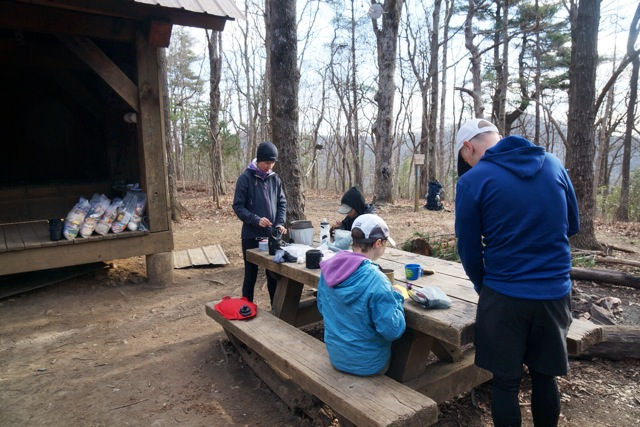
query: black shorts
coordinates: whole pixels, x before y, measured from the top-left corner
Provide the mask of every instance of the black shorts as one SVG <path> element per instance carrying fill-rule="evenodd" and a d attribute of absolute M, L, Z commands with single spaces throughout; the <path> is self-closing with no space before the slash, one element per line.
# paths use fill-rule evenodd
<path fill-rule="evenodd" d="M 522 365 L 526 364 L 530 369 L 545 375 L 553 376 L 564 375 L 568 370 L 568 359 L 566 339 L 572 319 L 570 294 L 563 298 L 552 300 L 532 300 L 510 297 L 497 292 L 484 285 L 481 290 L 477 309 L 476 332 L 476 351 L 475 364 L 505 379 L 516 379 L 522 375 Z"/>

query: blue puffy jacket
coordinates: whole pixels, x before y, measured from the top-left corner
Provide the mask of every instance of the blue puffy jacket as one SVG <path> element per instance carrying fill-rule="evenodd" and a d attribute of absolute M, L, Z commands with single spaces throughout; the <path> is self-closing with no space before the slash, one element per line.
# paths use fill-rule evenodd
<path fill-rule="evenodd" d="M 377 265 L 361 255 L 344 251 L 321 263 L 321 275 L 318 287 L 317 303 L 324 320 L 324 338 L 332 366 L 341 371 L 363 376 L 378 374 L 389 363 L 391 355 L 391 343 L 402 335 L 406 328 L 402 296 L 393 290 L 390 282 Z M 343 278 L 346 270 L 355 264 L 356 268 L 347 278 L 336 284 L 332 283 L 332 278 Z"/>

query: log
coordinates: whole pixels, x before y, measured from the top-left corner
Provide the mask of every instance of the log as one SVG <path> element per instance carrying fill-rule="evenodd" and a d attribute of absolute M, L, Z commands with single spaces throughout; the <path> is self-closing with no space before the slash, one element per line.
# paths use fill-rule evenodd
<path fill-rule="evenodd" d="M 636 289 L 640 289 L 640 277 L 627 274 L 617 271 L 590 269 L 574 267 L 571 271 L 570 274 L 571 279 L 576 280 L 584 280 L 598 282 L 602 282 L 611 284 L 631 287 Z"/>
<path fill-rule="evenodd" d="M 584 349 L 580 356 L 595 357 L 599 357 L 611 359 L 634 358 L 640 358 L 640 325 L 617 325 L 609 326 L 601 325 L 602 337 L 601 341 Z"/>
<path fill-rule="evenodd" d="M 610 264 L 614 264 L 627 265 L 631 266 L 640 267 L 640 262 L 638 261 L 624 259 L 620 259 L 608 257 L 597 257 L 596 260 L 597 263 Z"/>
<path fill-rule="evenodd" d="M 609 249 L 616 250 L 621 252 L 630 253 L 637 253 L 637 251 L 631 248 L 608 244 L 607 243 L 603 243 L 602 245 Z"/>

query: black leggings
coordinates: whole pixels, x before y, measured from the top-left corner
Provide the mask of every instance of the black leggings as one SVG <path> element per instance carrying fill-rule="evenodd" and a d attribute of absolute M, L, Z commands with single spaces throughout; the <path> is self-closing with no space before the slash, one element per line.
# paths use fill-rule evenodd
<path fill-rule="evenodd" d="M 242 239 L 242 247 L 244 263 L 244 278 L 242 288 L 242 296 L 247 298 L 249 301 L 253 302 L 254 296 L 254 290 L 258 273 L 258 265 L 251 263 L 246 260 L 246 250 L 258 248 L 260 242 L 254 238 L 255 239 Z M 271 277 L 268 270 L 265 270 L 267 279 L 267 283 L 270 299 L 270 303 L 273 304 L 273 300 L 277 286 L 277 282 L 275 278 Z"/>
<path fill-rule="evenodd" d="M 557 427 L 560 411 L 560 400 L 555 377 L 541 374 L 530 370 L 530 374 L 532 385 L 531 410 L 535 427 Z M 521 427 L 521 417 L 518 398 L 520 379 L 504 379 L 494 375 L 493 380 L 492 415 L 495 427 Z"/>

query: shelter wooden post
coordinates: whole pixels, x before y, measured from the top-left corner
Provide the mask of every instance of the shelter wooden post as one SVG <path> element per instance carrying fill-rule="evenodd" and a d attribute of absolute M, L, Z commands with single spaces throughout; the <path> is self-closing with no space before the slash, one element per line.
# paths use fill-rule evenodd
<path fill-rule="evenodd" d="M 140 168 L 144 182 L 143 187 L 147 188 L 149 220 L 149 227 L 152 232 L 171 230 L 166 160 L 162 101 L 158 71 L 158 59 L 157 48 L 150 45 L 139 31 L 136 36 L 136 45 L 138 61 L 138 85 L 140 100 L 140 118 L 138 126 L 139 139 L 142 143 L 138 146 L 141 152 L 140 161 Z M 164 285 L 172 283 L 173 277 L 172 257 L 170 253 L 149 254 L 146 258 L 148 280 L 152 282 Z"/>
<path fill-rule="evenodd" d="M 153 285 L 160 287 L 165 287 L 173 283 L 173 258 L 171 252 L 162 252 L 164 253 L 151 254 L 146 256 L 146 268 L 148 281 Z"/>

